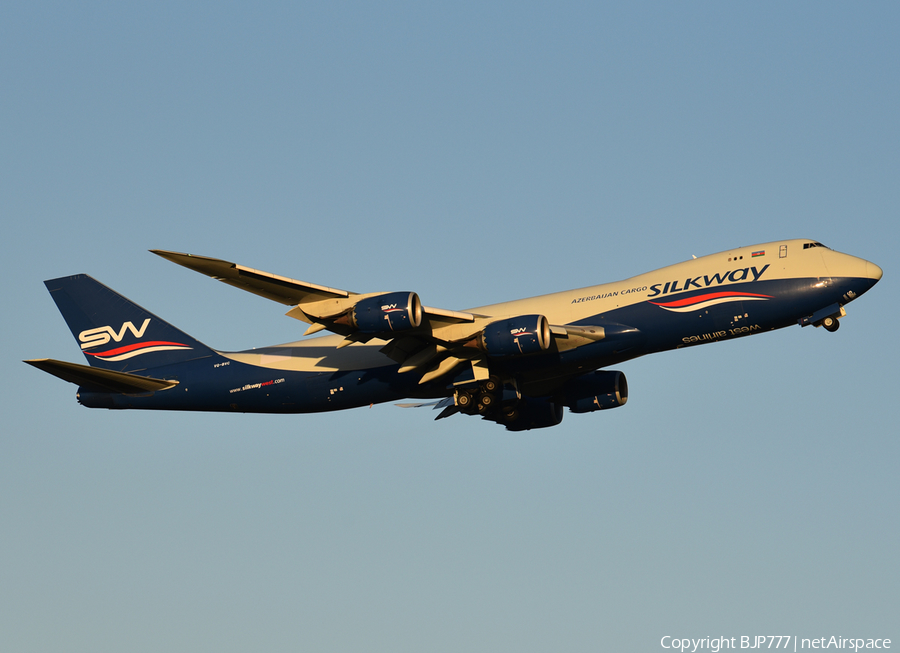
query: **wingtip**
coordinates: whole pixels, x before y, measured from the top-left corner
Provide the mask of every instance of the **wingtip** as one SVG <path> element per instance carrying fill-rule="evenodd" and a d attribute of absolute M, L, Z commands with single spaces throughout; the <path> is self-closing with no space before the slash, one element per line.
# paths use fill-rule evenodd
<path fill-rule="evenodd" d="M 150 249 L 148 251 L 156 255 L 167 259 L 172 260 L 178 257 L 191 257 L 191 254 L 159 249 Z"/>
<path fill-rule="evenodd" d="M 209 271 L 227 267 L 225 268 L 235 267 L 235 264 L 221 259 L 181 252 L 157 249 L 147 250 L 169 261 L 196 271 L 213 276 Z"/>

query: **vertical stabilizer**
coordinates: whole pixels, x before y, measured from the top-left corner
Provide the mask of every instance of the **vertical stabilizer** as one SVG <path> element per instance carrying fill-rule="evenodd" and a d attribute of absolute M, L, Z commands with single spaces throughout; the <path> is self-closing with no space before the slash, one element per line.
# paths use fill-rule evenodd
<path fill-rule="evenodd" d="M 46 285 L 87 360 L 91 366 L 122 372 L 130 372 L 153 368 L 205 357 L 214 354 L 212 350 L 175 327 L 85 274 L 44 281 Z"/>

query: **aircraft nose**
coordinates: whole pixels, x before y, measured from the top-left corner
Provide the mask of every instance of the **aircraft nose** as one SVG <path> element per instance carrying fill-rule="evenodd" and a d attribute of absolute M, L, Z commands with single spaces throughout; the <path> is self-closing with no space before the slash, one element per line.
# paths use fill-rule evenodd
<path fill-rule="evenodd" d="M 882 278 L 883 272 L 881 268 L 872 262 L 866 261 L 866 269 L 867 277 L 874 280 L 876 282 Z"/>

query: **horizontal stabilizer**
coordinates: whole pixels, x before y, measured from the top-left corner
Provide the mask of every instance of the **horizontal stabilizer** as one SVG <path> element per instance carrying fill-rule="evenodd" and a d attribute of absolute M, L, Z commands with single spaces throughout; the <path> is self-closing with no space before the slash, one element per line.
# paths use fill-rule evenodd
<path fill-rule="evenodd" d="M 51 359 L 31 359 L 24 362 L 64 380 L 94 391 L 128 394 L 139 394 L 171 388 L 177 385 L 178 381 L 158 379 Z"/>

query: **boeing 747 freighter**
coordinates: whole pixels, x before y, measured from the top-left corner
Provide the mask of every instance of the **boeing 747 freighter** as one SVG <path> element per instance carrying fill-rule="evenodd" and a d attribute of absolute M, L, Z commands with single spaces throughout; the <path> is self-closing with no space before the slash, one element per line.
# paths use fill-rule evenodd
<path fill-rule="evenodd" d="M 287 315 L 309 325 L 304 336 L 327 330 L 329 335 L 239 352 L 215 351 L 85 274 L 45 281 L 89 365 L 40 358 L 25 362 L 78 386 L 78 402 L 91 408 L 280 413 L 302 413 L 339 410 L 411 398 L 440 409 L 438 419 L 455 414 L 477 415 L 516 431 L 554 426 L 561 422 L 564 412 L 585 413 L 622 406 L 629 396 L 624 373 L 608 369 L 640 356 L 756 334 L 793 325 L 837 331 L 846 306 L 877 284 L 883 270 L 866 260 L 837 252 L 813 240 L 786 240 L 730 250 L 679 263 L 621 281 L 461 311 L 425 307 L 415 291 L 353 293 L 279 276 L 218 259 L 153 249 L 159 256 L 228 284 L 290 307 Z"/>

